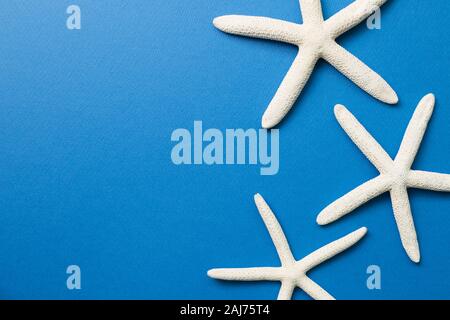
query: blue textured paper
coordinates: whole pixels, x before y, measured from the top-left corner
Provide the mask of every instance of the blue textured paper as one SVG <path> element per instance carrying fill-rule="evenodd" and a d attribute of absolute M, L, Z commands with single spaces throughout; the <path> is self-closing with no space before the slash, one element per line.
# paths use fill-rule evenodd
<path fill-rule="evenodd" d="M 396 153 L 407 124 L 420 98 L 431 91 L 437 95 L 436 110 L 413 168 L 450 173 L 450 69 L 449 0 L 390 0 L 382 9 L 382 30 L 369 30 L 363 24 L 340 38 L 339 42 L 385 78 L 399 94 L 400 104 L 391 107 L 374 100 L 326 63 L 320 62 L 300 99 L 280 128 L 280 173 L 275 176 L 259 176 L 259 166 L 175 166 L 170 159 L 172 130 L 193 127 L 194 120 L 201 120 L 205 128 L 259 128 L 261 116 L 297 53 L 295 47 L 278 43 L 230 36 L 217 31 L 211 24 L 213 17 L 231 13 L 268 16 L 300 23 L 298 0 L 249 0 L 51 1 L 1 1 L 0 19 L 0 298 L 108 299 L 274 299 L 278 293 L 279 283 L 226 283 L 207 278 L 206 271 L 213 267 L 278 266 L 277 254 L 253 203 L 253 193 L 261 192 L 278 216 L 297 258 L 360 227 L 367 226 L 370 232 L 358 246 L 313 270 L 309 276 L 339 299 L 450 299 L 449 261 L 450 195 L 412 190 L 410 196 L 423 259 L 417 266 L 407 258 L 399 238 L 388 195 L 384 195 L 327 228 L 315 224 L 316 214 L 332 201 L 378 173 L 351 142 L 334 119 L 333 106 L 340 102 L 348 107 L 393 157 Z M 371 291 L 366 288 L 366 268 L 373 264 L 382 267 L 382 289 Z M 82 289 L 70 291 L 66 288 L 66 266 L 79 265 L 82 271 Z M 66 9 L 71 3 L 81 6 L 82 30 L 66 29 Z M 352 1 L 347 0 L 323 1 L 325 16 L 330 16 Z M 300 290 L 294 298 L 307 298 Z"/>

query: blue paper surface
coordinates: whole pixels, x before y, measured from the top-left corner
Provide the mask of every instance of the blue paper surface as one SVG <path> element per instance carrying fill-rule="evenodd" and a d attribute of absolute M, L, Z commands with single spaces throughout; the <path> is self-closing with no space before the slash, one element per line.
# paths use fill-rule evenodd
<path fill-rule="evenodd" d="M 437 106 L 413 168 L 450 174 L 450 67 L 449 0 L 390 0 L 382 9 L 382 30 L 369 30 L 364 23 L 341 37 L 339 42 L 385 78 L 397 92 L 401 102 L 393 107 L 376 101 L 323 61 L 319 64 L 296 105 L 280 126 L 280 169 L 278 175 L 261 177 L 258 166 L 175 166 L 171 159 L 171 133 L 178 128 L 192 129 L 195 120 L 202 120 L 204 128 L 260 128 L 260 118 L 297 53 L 295 46 L 227 35 L 212 27 L 212 18 L 227 14 L 259 15 L 301 22 L 298 0 L 248 0 L 52 1 L 1 1 L 0 15 L 0 298 L 9 299 L 275 299 L 279 283 L 226 283 L 208 278 L 205 271 L 214 267 L 278 266 L 278 257 L 264 225 L 253 204 L 253 193 L 260 192 L 275 212 L 298 259 L 321 246 L 365 225 L 370 232 L 358 245 L 310 272 L 310 277 L 339 299 L 450 299 L 449 261 L 450 194 L 411 190 L 410 197 L 423 259 L 418 266 L 410 261 L 402 248 L 388 195 L 381 196 L 330 226 L 320 227 L 314 221 L 323 207 L 378 173 L 344 133 L 333 116 L 333 105 L 344 103 L 367 128 L 392 157 L 396 154 L 405 129 L 419 100 L 430 91 L 436 95 Z M 81 8 L 82 30 L 66 29 L 66 7 L 75 3 Z M 66 289 L 66 267 L 78 264 L 82 273 L 82 290 Z M 368 290 L 366 268 L 371 265 L 381 266 L 382 290 Z M 327 18 L 348 4 L 351 0 L 322 1 Z M 297 290 L 295 298 L 308 298 L 303 292 Z"/>

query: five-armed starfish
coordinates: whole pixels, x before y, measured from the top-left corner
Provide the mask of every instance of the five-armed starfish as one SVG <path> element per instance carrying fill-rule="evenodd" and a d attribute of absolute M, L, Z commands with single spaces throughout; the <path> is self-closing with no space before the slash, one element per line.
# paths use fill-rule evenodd
<path fill-rule="evenodd" d="M 372 96 L 386 103 L 393 104 L 399 102 L 396 94 L 386 81 L 356 57 L 336 43 L 335 39 L 361 22 L 388 0 L 357 0 L 327 20 L 324 20 L 320 0 L 300 0 L 301 11 L 303 19 L 302 25 L 286 21 L 263 17 L 232 15 L 215 18 L 213 23 L 219 29 L 225 32 L 238 35 L 279 41 L 299 46 L 299 53 L 262 118 L 262 128 L 271 128 L 279 124 L 293 106 L 309 78 L 318 60 L 322 57 L 339 71 Z"/>
<path fill-rule="evenodd" d="M 332 296 L 306 275 L 308 271 L 325 261 L 331 258 L 355 244 L 366 234 L 367 230 L 365 227 L 359 229 L 315 251 L 297 262 L 294 258 L 284 233 L 279 223 L 270 208 L 262 197 L 258 193 L 255 197 L 255 202 L 261 216 L 268 230 L 276 249 L 282 265 L 281 267 L 266 267 L 250 268 L 228 269 L 213 269 L 208 271 L 208 276 L 217 279 L 239 281 L 279 281 L 282 283 L 278 298 L 280 300 L 287 300 L 291 299 L 295 287 L 301 288 L 314 299 L 327 300 L 335 299 Z"/>
<path fill-rule="evenodd" d="M 421 100 L 409 124 L 395 160 L 392 160 L 386 152 L 347 109 L 341 105 L 335 106 L 335 114 L 339 123 L 352 140 L 369 160 L 380 172 L 379 176 L 363 184 L 331 204 L 318 215 L 317 222 L 321 225 L 331 223 L 345 215 L 372 199 L 385 192 L 390 192 L 394 214 L 403 246 L 411 260 L 417 263 L 420 261 L 420 251 L 407 192 L 408 187 L 413 188 L 426 189 L 435 191 L 450 192 L 450 175 L 412 170 L 411 167 L 419 148 L 435 105 L 435 98 L 433 94 L 429 94 Z"/>

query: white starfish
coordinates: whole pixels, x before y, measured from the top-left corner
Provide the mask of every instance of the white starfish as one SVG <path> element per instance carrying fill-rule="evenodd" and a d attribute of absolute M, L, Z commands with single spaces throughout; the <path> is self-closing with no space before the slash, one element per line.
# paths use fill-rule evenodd
<path fill-rule="evenodd" d="M 256 194 L 254 198 L 257 207 L 273 241 L 282 265 L 281 267 L 266 267 L 250 268 L 228 269 L 213 269 L 208 271 L 208 276 L 218 279 L 237 281 L 279 281 L 282 283 L 278 298 L 280 300 L 290 300 L 295 287 L 301 288 L 314 299 L 327 300 L 334 300 L 332 296 L 306 275 L 307 272 L 318 265 L 352 246 L 356 243 L 366 234 L 367 230 L 365 227 L 359 229 L 315 251 L 297 262 L 293 256 L 285 235 L 280 225 L 275 216 L 261 195 Z"/>
<path fill-rule="evenodd" d="M 219 29 L 225 32 L 238 35 L 279 41 L 299 46 L 299 52 L 273 99 L 264 114 L 262 120 L 262 128 L 271 128 L 279 124 L 293 106 L 310 76 L 318 59 L 323 58 L 339 71 L 372 96 L 386 103 L 393 104 L 398 103 L 398 98 L 395 92 L 386 81 L 356 57 L 336 43 L 335 39 L 361 22 L 388 0 L 357 0 L 324 22 L 320 0 L 300 0 L 300 4 L 303 21 L 302 25 L 286 21 L 263 17 L 232 15 L 215 18 L 213 23 Z"/>
<path fill-rule="evenodd" d="M 380 172 L 379 176 L 363 184 L 331 204 L 318 215 L 317 222 L 321 225 L 331 223 L 345 215 L 372 199 L 385 192 L 390 192 L 394 215 L 398 228 L 403 246 L 411 260 L 417 263 L 420 261 L 420 251 L 408 197 L 407 188 L 415 188 L 446 192 L 450 192 L 450 175 L 412 170 L 411 167 L 419 148 L 435 105 L 435 98 L 433 94 L 429 94 L 420 101 L 409 124 L 396 157 L 393 161 L 386 152 L 347 109 L 341 105 L 335 106 L 335 114 L 339 123 L 352 140 L 370 161 Z"/>

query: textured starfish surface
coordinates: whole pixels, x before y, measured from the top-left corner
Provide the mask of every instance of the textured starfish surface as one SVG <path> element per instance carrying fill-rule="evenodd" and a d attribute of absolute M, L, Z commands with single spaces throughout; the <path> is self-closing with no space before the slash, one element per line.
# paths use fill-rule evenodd
<path fill-rule="evenodd" d="M 255 202 L 261 216 L 268 230 L 281 262 L 281 267 L 267 267 L 247 268 L 225 269 L 213 269 L 208 271 L 208 276 L 218 279 L 237 281 L 279 281 L 282 283 L 278 298 L 280 300 L 287 300 L 291 299 L 295 287 L 301 288 L 314 299 L 327 300 L 334 300 L 332 296 L 306 275 L 307 272 L 318 265 L 352 246 L 356 243 L 366 234 L 367 230 L 365 227 L 359 229 L 315 251 L 301 260 L 296 261 L 292 253 L 284 233 L 279 223 L 270 208 L 262 197 L 258 193 L 255 197 Z"/>
<path fill-rule="evenodd" d="M 345 107 L 341 105 L 335 106 L 335 114 L 339 123 L 352 140 L 381 174 L 377 177 L 363 184 L 331 204 L 318 215 L 317 221 L 321 226 L 335 221 L 372 199 L 385 192 L 390 192 L 394 215 L 398 228 L 403 246 L 411 260 L 417 263 L 420 261 L 420 251 L 408 196 L 407 188 L 414 188 L 445 192 L 450 192 L 450 175 L 437 173 L 413 170 L 411 168 L 420 146 L 435 105 L 435 98 L 433 94 L 429 94 L 420 101 L 408 126 L 397 155 L 393 161 L 377 142 Z"/>
<path fill-rule="evenodd" d="M 339 71 L 372 96 L 386 103 L 393 104 L 398 102 L 397 95 L 387 82 L 356 57 L 338 44 L 335 39 L 361 22 L 388 0 L 357 0 L 328 19 L 324 20 L 320 0 L 299 0 L 303 19 L 303 25 L 271 18 L 236 15 L 221 16 L 214 19 L 213 23 L 219 29 L 225 32 L 238 35 L 278 41 L 295 45 L 299 47 L 298 54 L 263 116 L 261 125 L 265 128 L 271 128 L 279 124 L 293 106 L 308 80 L 318 60 L 322 58 L 332 65 Z"/>

